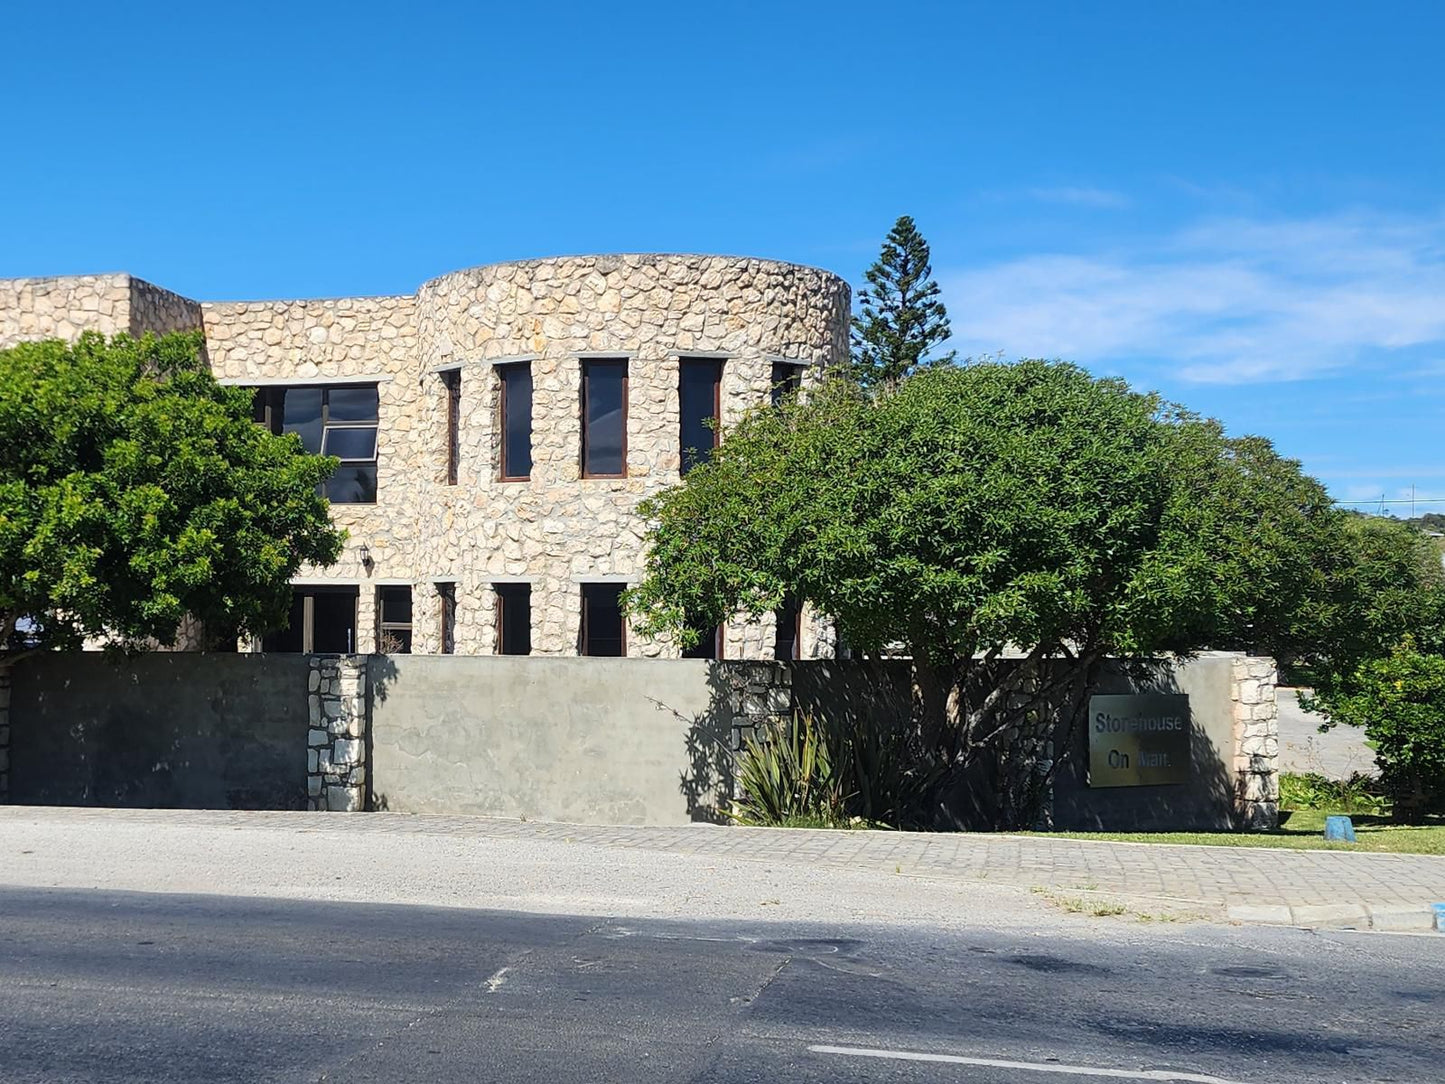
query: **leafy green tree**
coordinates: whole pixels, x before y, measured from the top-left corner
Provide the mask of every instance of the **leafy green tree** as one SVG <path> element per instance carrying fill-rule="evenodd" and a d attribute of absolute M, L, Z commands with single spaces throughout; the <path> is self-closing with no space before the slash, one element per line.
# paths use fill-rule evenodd
<path fill-rule="evenodd" d="M 642 507 L 652 522 L 646 576 L 629 600 L 642 632 L 686 637 L 736 612 L 763 615 L 792 592 L 835 620 L 845 641 L 868 656 L 901 647 L 913 660 L 920 748 L 957 777 L 981 761 L 1001 780 L 1000 824 L 1028 824 L 1035 780 L 1012 776 L 1003 743 L 1048 703 L 1079 717 L 1103 659 L 1145 660 L 1167 652 L 1287 643 L 1312 621 L 1324 557 L 1336 543 L 1340 519 L 1322 488 L 1259 438 L 1228 439 L 1218 426 L 1068 364 L 1030 361 L 923 370 L 878 397 L 841 383 L 824 388 L 807 403 L 752 413 L 729 433 L 708 463 Z"/>
<path fill-rule="evenodd" d="M 902 216 L 896 221 L 882 247 L 879 259 L 865 273 L 867 285 L 858 295 L 859 314 L 852 321 L 852 355 L 850 373 L 862 387 L 891 386 L 922 367 L 952 363 L 953 352 L 931 359 L 928 352 L 950 337 L 950 325 L 938 285 L 932 277 L 930 248 L 910 216 Z"/>
<path fill-rule="evenodd" d="M 0 352 L 0 645 L 7 651 L 74 645 L 91 636 L 120 642 L 173 641 L 183 616 L 192 615 L 218 638 L 265 631 L 284 623 L 290 596 L 289 582 L 303 563 L 326 565 L 337 559 L 343 536 L 332 525 L 318 487 L 334 468 L 335 461 L 305 454 L 295 436 L 276 437 L 253 423 L 249 391 L 219 386 L 202 360 L 200 335 L 111 339 L 87 332 L 73 347 L 59 341 L 27 343 Z"/>
<path fill-rule="evenodd" d="M 1331 721 L 1360 727 L 1376 751 L 1383 785 L 1391 801 L 1395 819 L 1416 824 L 1431 812 L 1445 812 L 1445 655 L 1420 651 L 1413 637 L 1407 636 L 1385 656 L 1367 659 L 1354 670 L 1347 681 L 1335 683 L 1323 698 Z"/>

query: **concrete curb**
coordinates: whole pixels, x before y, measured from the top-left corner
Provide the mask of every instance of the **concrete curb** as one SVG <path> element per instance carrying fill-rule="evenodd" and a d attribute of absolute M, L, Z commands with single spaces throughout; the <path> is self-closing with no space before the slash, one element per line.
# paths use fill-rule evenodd
<path fill-rule="evenodd" d="M 1424 904 L 1414 907 L 1394 903 L 1388 904 L 1352 903 L 1297 905 L 1244 903 L 1226 906 L 1228 921 L 1249 924 L 1285 925 L 1306 928 L 1373 930 L 1385 932 L 1445 932 L 1445 903 Z"/>

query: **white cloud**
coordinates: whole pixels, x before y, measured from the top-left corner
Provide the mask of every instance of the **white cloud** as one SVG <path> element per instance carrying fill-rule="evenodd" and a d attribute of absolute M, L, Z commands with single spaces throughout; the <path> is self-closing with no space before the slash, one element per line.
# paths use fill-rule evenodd
<path fill-rule="evenodd" d="M 1445 214 L 1408 220 L 1355 214 L 1308 220 L 1227 219 L 1207 221 L 1131 249 L 1083 256 L 1040 254 L 941 277 L 954 331 L 954 346 L 966 355 L 1000 351 L 1010 356 L 1062 357 L 1087 363 L 1149 362 L 1192 381 L 1222 383 L 1303 378 L 1369 361 L 1388 361 L 1392 352 L 1445 346 Z"/>

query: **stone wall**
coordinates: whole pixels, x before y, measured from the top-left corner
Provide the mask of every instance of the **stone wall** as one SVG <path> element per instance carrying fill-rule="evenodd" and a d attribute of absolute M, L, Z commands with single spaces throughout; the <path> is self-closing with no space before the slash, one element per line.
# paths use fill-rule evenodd
<path fill-rule="evenodd" d="M 33 339 L 58 338 L 73 342 L 85 330 L 94 330 L 109 336 L 130 330 L 130 275 L 110 274 L 0 280 L 0 349 Z"/>
<path fill-rule="evenodd" d="M 1258 657 L 1241 657 L 1233 660 L 1232 677 L 1232 699 L 1234 732 L 1235 813 L 1238 826 L 1259 829 L 1274 829 L 1279 823 L 1279 804 L 1277 668 L 1273 659 Z"/>
<path fill-rule="evenodd" d="M 311 656 L 308 680 L 307 803 L 310 810 L 352 812 L 364 809 L 366 792 L 367 662 L 365 656 Z"/>
<path fill-rule="evenodd" d="M 722 819 L 734 786 L 734 758 L 749 737 L 798 712 L 845 723 L 865 718 L 883 726 L 906 725 L 911 690 L 908 663 L 817 660 L 795 662 L 427 656 L 153 655 L 117 662 L 96 653 L 50 654 L 20 661 L 9 698 L 0 674 L 0 785 L 19 803 L 179 806 L 464 813 L 583 822 L 661 824 Z M 1059 739 L 1071 752 L 1058 766 L 1046 818 L 1059 828 L 1143 829 L 1228 828 L 1272 826 L 1277 814 L 1276 740 L 1272 712 L 1273 662 L 1240 656 L 1212 656 L 1171 665 L 1142 685 L 1118 672 L 1104 677 L 1099 692 L 1173 691 L 1191 696 L 1193 777 L 1187 785 L 1090 789 L 1084 776 L 1086 745 L 1076 735 Z"/>

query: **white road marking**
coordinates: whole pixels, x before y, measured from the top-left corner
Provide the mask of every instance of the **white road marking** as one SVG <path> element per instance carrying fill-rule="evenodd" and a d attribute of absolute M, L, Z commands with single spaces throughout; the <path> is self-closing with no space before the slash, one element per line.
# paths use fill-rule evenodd
<path fill-rule="evenodd" d="M 495 992 L 506 982 L 505 977 L 511 969 L 510 967 L 502 967 L 485 981 L 485 985 L 487 988 L 488 992 Z"/>
<path fill-rule="evenodd" d="M 1170 1070 L 1134 1070 L 1065 1065 L 1051 1062 L 1043 1063 L 972 1057 L 957 1055 L 865 1048 L 813 1045 L 808 1047 L 810 1052 L 857 1057 L 954 1064 L 1080 1076 L 1094 1076 L 1118 1079 L 1166 1082 L 1175 1081 L 1191 1084 L 1243 1084 L 1210 1075 Z"/>

